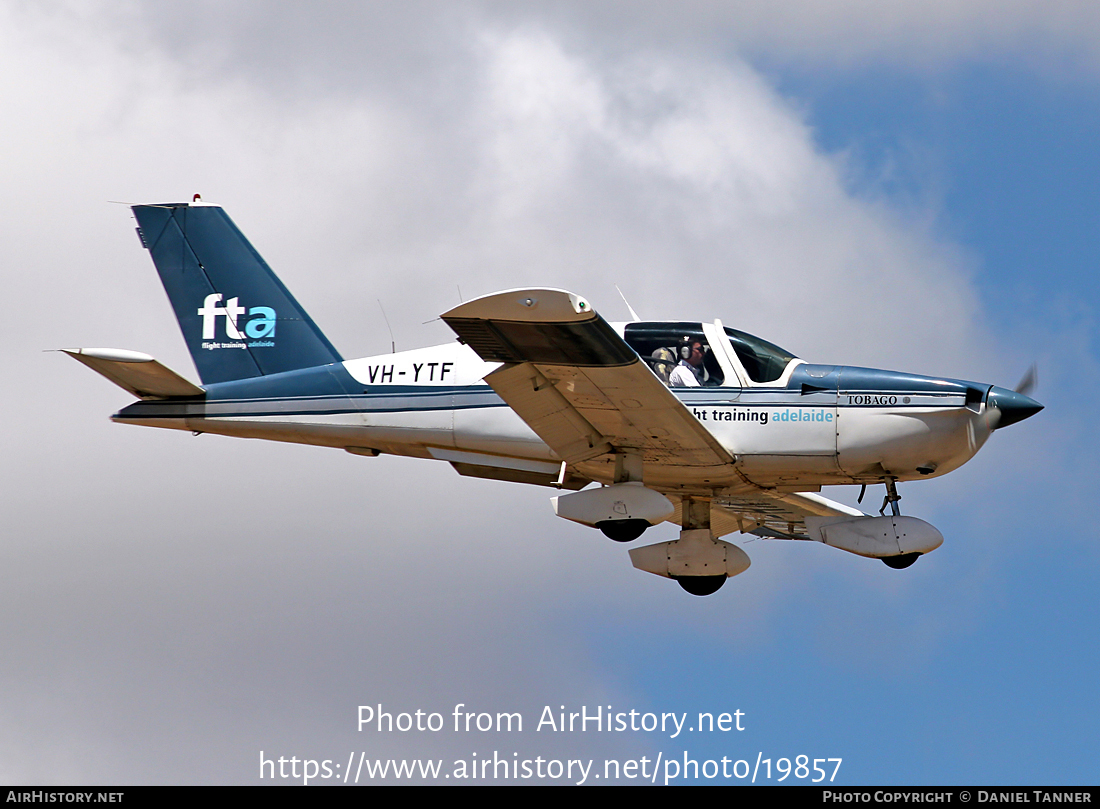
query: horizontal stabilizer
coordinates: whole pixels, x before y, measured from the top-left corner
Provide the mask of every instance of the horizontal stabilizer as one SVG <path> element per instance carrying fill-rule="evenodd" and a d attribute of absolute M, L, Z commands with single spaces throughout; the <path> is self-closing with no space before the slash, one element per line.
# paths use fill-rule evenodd
<path fill-rule="evenodd" d="M 80 349 L 61 349 L 67 354 L 96 371 L 109 380 L 141 399 L 159 399 L 204 396 L 204 390 L 163 365 L 149 355 L 133 351 L 104 348 L 84 348 Z"/>

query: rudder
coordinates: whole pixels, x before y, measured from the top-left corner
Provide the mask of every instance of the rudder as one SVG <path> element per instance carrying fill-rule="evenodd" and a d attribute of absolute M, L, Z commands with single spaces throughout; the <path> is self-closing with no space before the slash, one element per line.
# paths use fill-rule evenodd
<path fill-rule="evenodd" d="M 341 356 L 221 208 L 200 202 L 133 206 L 142 243 L 148 249 L 172 305 L 194 363 L 204 385 L 341 362 Z"/>

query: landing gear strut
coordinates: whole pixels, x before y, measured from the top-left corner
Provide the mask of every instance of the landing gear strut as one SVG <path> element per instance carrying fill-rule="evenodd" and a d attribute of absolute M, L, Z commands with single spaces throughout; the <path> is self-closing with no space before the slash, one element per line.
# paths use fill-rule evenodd
<path fill-rule="evenodd" d="M 893 516 L 900 516 L 900 510 L 898 503 L 901 498 L 897 491 L 896 484 L 896 479 L 888 476 L 885 482 L 887 492 L 880 510 L 880 515 L 884 515 L 887 504 L 890 505 Z"/>
<path fill-rule="evenodd" d="M 684 496 L 681 505 L 681 532 L 678 540 L 632 549 L 630 555 L 634 567 L 664 577 L 673 579 L 688 593 L 698 596 L 710 595 L 720 589 L 728 577 L 739 574 L 750 566 L 749 558 L 738 546 L 716 539 L 710 527 L 710 500 Z"/>
<path fill-rule="evenodd" d="M 685 496 L 682 500 L 682 527 L 680 544 L 684 544 L 686 532 L 705 531 L 707 539 L 713 542 L 710 519 L 710 501 Z M 688 593 L 698 596 L 710 595 L 718 591 L 724 584 L 727 578 L 724 569 L 720 575 L 693 575 L 694 570 L 687 574 L 673 575 L 670 569 L 670 576 Z M 710 568 L 711 564 L 703 563 L 701 567 Z M 701 565 L 696 563 L 691 568 L 697 568 Z"/>
<path fill-rule="evenodd" d="M 898 503 L 902 497 L 897 493 L 896 478 L 888 477 L 885 482 L 887 492 L 879 513 L 883 516 L 888 503 L 894 517 L 900 517 L 900 510 Z M 893 569 L 901 570 L 911 566 L 921 554 L 913 552 L 882 558 L 883 563 Z"/>

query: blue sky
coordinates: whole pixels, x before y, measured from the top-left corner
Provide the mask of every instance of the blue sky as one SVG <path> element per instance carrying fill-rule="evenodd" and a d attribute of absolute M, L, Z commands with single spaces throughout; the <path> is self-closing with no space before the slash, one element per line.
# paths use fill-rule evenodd
<path fill-rule="evenodd" d="M 545 10 L 487 3 L 372 6 L 332 1 L 306 13 L 291 5 L 0 4 L 0 62 L 9 74 L 0 142 L 13 159 L 0 168 L 12 206 L 0 232 L 12 309 L 4 324 L 3 367 L 18 414 L 0 471 L 9 520 L 0 596 L 7 620 L 0 634 L 0 777 L 11 783 L 257 783 L 259 751 L 344 760 L 352 749 L 375 756 L 456 758 L 499 751 L 602 759 L 646 755 L 843 757 L 839 783 L 1095 783 L 1097 533 L 1088 518 L 1096 493 L 1098 136 L 1099 18 L 1087 3 L 979 3 L 927 11 L 922 4 L 687 4 L 671 16 L 664 4 L 557 4 Z M 902 487 L 902 510 L 936 524 L 946 544 L 904 572 L 814 544 L 740 540 L 754 565 L 707 600 L 631 568 L 622 547 L 552 515 L 545 490 L 457 477 L 443 464 L 115 426 L 106 417 L 128 403 L 126 395 L 47 348 L 97 344 L 146 351 L 187 376 L 195 376 L 167 303 L 125 207 L 104 202 L 188 199 L 193 192 L 222 205 L 346 357 L 388 352 L 391 334 L 377 313 L 382 300 L 400 350 L 453 339 L 435 318 L 458 300 L 521 284 L 572 288 L 613 321 L 626 317 L 615 284 L 645 318 L 719 318 L 815 360 L 951 375 L 1010 387 L 1037 361 L 1042 414 L 997 434 L 973 461 L 948 476 Z M 518 710 L 533 724 L 543 705 L 657 711 L 745 711 L 745 732 L 666 742 L 651 735 L 523 734 L 472 739 L 454 734 L 381 736 L 355 732 L 356 706 L 381 703 L 394 710 Z M 854 504 L 855 489 L 824 493 Z"/>
<path fill-rule="evenodd" d="M 998 318 L 1021 316 L 1015 301 L 1056 289 L 1096 300 L 1098 288 L 1090 253 L 1096 221 L 1097 164 L 1089 158 L 1100 127 L 1100 114 L 1090 101 L 1095 93 L 1095 76 L 1044 72 L 1018 65 L 981 63 L 960 65 L 929 76 L 900 70 L 846 71 L 826 78 L 789 71 L 779 77 L 780 88 L 807 105 L 816 140 L 827 150 L 848 152 L 873 191 L 884 193 L 904 206 L 911 199 L 930 200 L 940 209 L 936 226 L 948 237 L 973 251 L 978 261 L 976 277 L 986 309 Z"/>

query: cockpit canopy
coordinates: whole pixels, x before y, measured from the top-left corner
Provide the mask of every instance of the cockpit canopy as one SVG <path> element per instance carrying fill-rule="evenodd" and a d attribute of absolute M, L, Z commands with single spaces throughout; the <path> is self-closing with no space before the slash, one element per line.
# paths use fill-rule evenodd
<path fill-rule="evenodd" d="M 681 360 L 687 360 L 697 343 L 703 350 L 702 368 L 694 372 L 701 386 L 740 386 L 736 379 L 726 380 L 726 375 L 706 332 L 718 333 L 717 326 L 704 328 L 701 322 L 636 322 L 625 325 L 624 339 L 665 383 L 676 387 L 673 371 Z M 759 338 L 731 328 L 723 328 L 722 332 L 745 374 L 752 383 L 763 384 L 778 380 L 795 356 L 781 348 Z M 727 355 L 726 347 L 717 347 Z"/>

